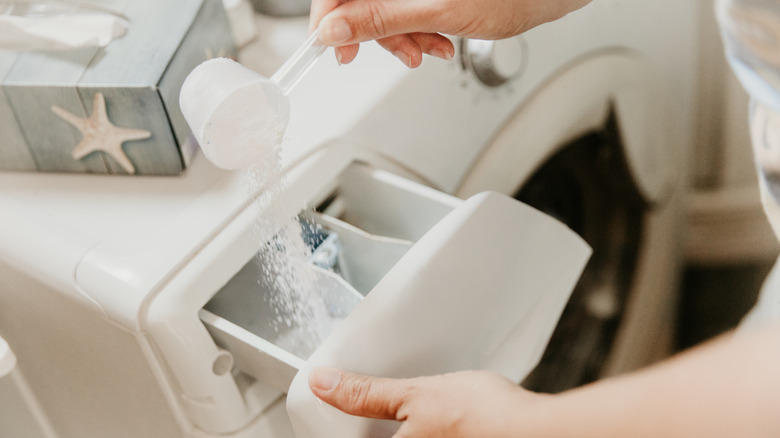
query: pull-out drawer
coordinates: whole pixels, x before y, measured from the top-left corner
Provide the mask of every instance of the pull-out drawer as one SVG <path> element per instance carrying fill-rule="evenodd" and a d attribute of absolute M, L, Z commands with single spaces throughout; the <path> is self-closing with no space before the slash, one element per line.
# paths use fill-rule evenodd
<path fill-rule="evenodd" d="M 310 256 L 309 274 L 315 277 L 318 291 L 335 323 L 346 318 L 363 298 L 426 232 L 463 201 L 364 164 L 356 163 L 345 168 L 316 211 L 301 216 L 305 241 L 318 241 Z M 231 353 L 240 371 L 285 393 L 294 377 L 311 353 L 308 348 L 295 348 L 296 328 L 300 333 L 301 327 L 281 328 L 276 323 L 279 310 L 269 297 L 284 292 L 275 289 L 280 286 L 263 274 L 264 261 L 260 252 L 222 287 L 199 313 L 201 319 L 219 345 Z"/>
<path fill-rule="evenodd" d="M 326 149 L 289 169 L 280 197 L 289 204 L 279 217 L 301 217 L 303 233 L 313 248 L 308 260 L 288 261 L 294 271 L 313 280 L 306 299 L 297 302 L 315 305 L 325 313 L 316 325 L 317 336 L 307 338 L 311 323 L 278 324 L 296 316 L 273 302 L 293 288 L 262 275 L 274 252 L 260 250 L 280 234 L 267 230 L 258 237 L 255 227 L 264 202 L 248 204 L 209 236 L 202 247 L 172 275 L 144 310 L 142 329 L 172 399 L 195 427 L 218 435 L 242 430 L 242 436 L 263 436 L 265 412 L 279 412 L 280 397 L 288 393 L 288 411 L 299 437 L 310 436 L 313 429 L 327 436 L 363 436 L 371 426 L 333 412 L 322 412 L 305 384 L 311 365 L 337 366 L 368 374 L 400 377 L 438 373 L 467 368 L 495 370 L 518 382 L 536 365 L 591 251 L 585 243 L 564 225 L 531 208 L 503 195 L 488 192 L 463 201 L 376 167 L 393 165 L 351 148 Z M 337 419 L 335 431 L 318 422 L 326 415 Z M 302 204 L 318 207 L 314 211 L 299 213 Z M 259 197 L 273 191 L 258 190 Z"/>
<path fill-rule="evenodd" d="M 261 276 L 261 261 L 253 260 L 242 268 L 206 305 L 199 315 L 219 345 L 231 352 L 240 371 L 285 393 L 289 387 L 288 410 L 299 438 L 311 436 L 366 436 L 375 432 L 376 423 L 343 415 L 317 403 L 305 382 L 312 365 L 336 366 L 370 374 L 403 377 L 469 369 L 490 369 L 519 382 L 536 365 L 590 253 L 588 246 L 564 225 L 517 201 L 495 193 L 485 193 L 463 201 L 358 162 L 343 171 L 319 210 L 301 219 L 319 234 L 308 268 L 318 283 L 318 292 L 334 321 L 339 321 L 311 357 L 289 345 L 290 334 L 273 325 L 276 314 L 262 297 L 279 292 Z"/>

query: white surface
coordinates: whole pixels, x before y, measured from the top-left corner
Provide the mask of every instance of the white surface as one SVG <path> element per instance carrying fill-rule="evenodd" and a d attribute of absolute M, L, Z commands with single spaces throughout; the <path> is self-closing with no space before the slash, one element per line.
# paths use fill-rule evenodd
<path fill-rule="evenodd" d="M 322 402 L 309 390 L 308 377 L 313 366 L 330 366 L 370 375 L 401 378 L 471 369 L 491 370 L 518 382 L 530 372 L 541 357 L 561 313 L 590 255 L 590 249 L 579 236 L 557 221 L 513 199 L 494 193 L 482 193 L 464 202 L 420 239 L 315 352 L 295 378 L 288 393 L 287 410 L 298 438 L 328 437 L 339 438 L 392 436 L 392 423 L 349 416 Z"/>
<path fill-rule="evenodd" d="M 0 412 L 0 429 L 4 434 L 9 433 L 14 436 L 53 438 L 57 436 L 23 376 L 16 368 L 17 359 L 6 341 L 0 336 L 0 406 L 5 407 Z"/>
<path fill-rule="evenodd" d="M 0 411 L 0 430 L 4 436 L 13 437 L 36 438 L 53 438 L 57 436 L 53 434 L 44 434 L 35 417 L 27 403 L 25 396 L 30 395 L 29 389 L 25 388 L 25 384 L 18 370 L 5 377 L 0 377 L 0 406 L 4 407 Z"/>
<path fill-rule="evenodd" d="M 245 187 L 238 175 L 220 171 L 200 156 L 184 176 L 177 178 L 158 177 L 144 178 L 123 177 L 109 178 L 92 175 L 65 175 L 32 173 L 0 173 L 0 208 L 4 213 L 0 230 L 0 260 L 21 271 L 90 306 L 130 329 L 134 328 L 138 308 L 148 293 L 176 266 L 184 260 L 246 201 Z"/>

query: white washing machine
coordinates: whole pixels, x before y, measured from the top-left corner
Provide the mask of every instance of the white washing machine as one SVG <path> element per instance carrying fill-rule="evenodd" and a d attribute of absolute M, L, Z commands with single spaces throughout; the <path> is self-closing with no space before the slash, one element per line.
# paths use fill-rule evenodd
<path fill-rule="evenodd" d="M 549 383 L 566 375 L 566 387 L 639 366 L 663 356 L 668 351 L 673 328 L 682 192 L 692 121 L 696 10 L 692 3 L 671 1 L 601 0 L 567 17 L 500 44 L 458 41 L 461 52 L 453 63 L 428 58 L 420 69 L 410 71 L 374 45 L 365 45 L 354 65 L 338 67 L 332 59 L 321 60 L 291 95 L 292 118 L 286 135 L 286 213 L 295 215 L 302 205 L 337 209 L 364 228 L 410 235 L 412 240 L 460 201 L 456 200 L 490 188 L 517 197 L 561 219 L 591 243 L 595 254 L 538 370 L 525 383 L 534 389 L 561 390 Z M 247 183 L 244 174 L 219 171 L 199 157 L 181 178 L 0 173 L 0 334 L 17 357 L 11 372 L 24 376 L 40 436 L 81 437 L 139 437 L 292 436 L 284 407 L 284 383 L 299 360 L 255 337 L 249 342 L 235 342 L 214 298 L 242 281 L 259 243 L 252 230 L 264 189 Z M 244 62 L 259 69 L 272 67 L 276 49 L 304 36 L 301 21 L 258 21 L 275 32 L 244 53 Z M 3 418 L 3 427 L 15 428 L 14 418 Z"/>

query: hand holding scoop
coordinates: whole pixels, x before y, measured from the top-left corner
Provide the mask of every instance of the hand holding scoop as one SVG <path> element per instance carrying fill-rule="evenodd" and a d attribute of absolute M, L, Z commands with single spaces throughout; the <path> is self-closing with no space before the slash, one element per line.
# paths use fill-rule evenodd
<path fill-rule="evenodd" d="M 268 157 L 281 142 L 289 120 L 289 107 L 288 94 L 324 51 L 328 47 L 321 44 L 316 30 L 279 69 L 270 79 L 266 78 L 234 61 L 224 58 L 215 58 L 202 63 L 193 70 L 185 80 L 180 93 L 180 106 L 183 114 L 206 157 L 216 166 L 225 169 L 235 169 L 247 167 Z"/>

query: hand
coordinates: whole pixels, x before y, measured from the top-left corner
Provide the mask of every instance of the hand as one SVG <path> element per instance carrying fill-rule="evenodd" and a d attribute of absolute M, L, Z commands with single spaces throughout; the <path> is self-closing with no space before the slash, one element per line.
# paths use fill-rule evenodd
<path fill-rule="evenodd" d="M 516 421 L 525 410 L 519 405 L 530 406 L 531 402 L 545 399 L 550 396 L 536 394 L 526 391 L 500 375 L 484 371 L 467 371 L 428 377 L 405 379 L 392 379 L 363 376 L 330 368 L 315 368 L 310 375 L 309 384 L 314 394 L 327 403 L 349 414 L 371 418 L 399 420 L 404 422 L 393 438 L 468 437 L 487 438 L 509 436 L 521 436 Z"/>
<path fill-rule="evenodd" d="M 336 55 L 340 63 L 350 63 L 358 53 L 358 43 L 374 40 L 411 68 L 420 66 L 423 53 L 450 60 L 454 55 L 454 47 L 449 39 L 440 34 L 483 39 L 501 39 L 520 34 L 540 24 L 557 19 L 587 4 L 589 0 L 312 0 L 310 21 L 312 30 L 319 27 L 320 38 L 325 44 L 337 46 Z"/>

